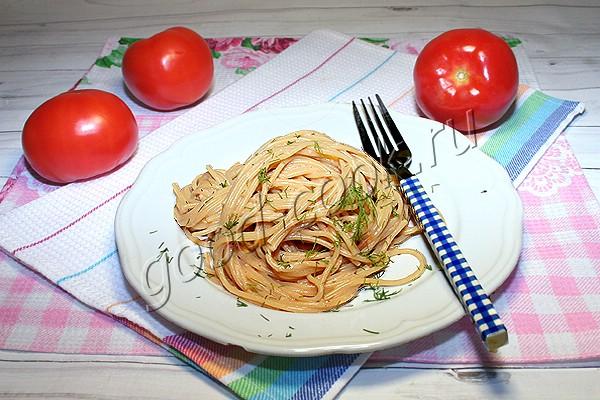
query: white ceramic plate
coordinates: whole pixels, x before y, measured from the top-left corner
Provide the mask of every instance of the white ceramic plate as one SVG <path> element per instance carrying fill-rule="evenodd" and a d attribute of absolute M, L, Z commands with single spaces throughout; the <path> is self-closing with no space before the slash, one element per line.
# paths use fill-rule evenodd
<path fill-rule="evenodd" d="M 174 196 L 171 189 L 173 181 L 185 186 L 209 164 L 223 169 L 238 161 L 243 161 L 262 144 L 273 137 L 302 129 L 319 130 L 340 141 L 361 148 L 349 104 L 325 104 L 305 107 L 259 111 L 247 114 L 180 140 L 146 165 L 135 184 L 120 204 L 116 218 L 116 236 L 120 259 L 125 276 L 136 291 L 165 318 L 186 329 L 220 343 L 239 345 L 250 351 L 265 354 L 303 356 L 331 353 L 367 352 L 402 344 L 445 327 L 462 317 L 464 312 L 422 237 L 415 237 L 406 245 L 424 251 L 433 268 L 412 284 L 387 300 L 364 302 L 373 298 L 372 290 L 364 290 L 352 303 L 336 312 L 305 314 L 277 311 L 252 305 L 240 306 L 236 298 L 208 281 L 193 275 L 193 265 L 198 265 L 197 250 L 181 231 L 173 217 Z M 506 173 L 499 165 L 482 153 L 466 138 L 438 122 L 392 113 L 414 156 L 411 170 L 419 175 L 427 191 L 446 219 L 449 227 L 484 287 L 491 292 L 500 286 L 515 266 L 521 249 L 522 213 L 520 201 Z M 414 260 L 400 256 L 394 259 L 386 274 L 395 275 L 403 264 Z M 165 247 L 172 259 L 167 269 L 164 257 L 154 262 Z"/>

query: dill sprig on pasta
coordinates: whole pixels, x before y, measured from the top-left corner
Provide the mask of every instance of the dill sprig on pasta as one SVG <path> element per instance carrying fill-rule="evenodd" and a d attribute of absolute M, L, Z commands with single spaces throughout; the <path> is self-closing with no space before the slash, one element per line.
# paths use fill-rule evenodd
<path fill-rule="evenodd" d="M 294 312 L 315 312 L 333 310 L 353 299 L 362 286 L 397 286 L 413 281 L 423 274 L 427 262 L 421 252 L 399 246 L 420 230 L 409 222 L 408 209 L 392 178 L 381 165 L 360 150 L 333 140 L 326 135 L 315 131 L 299 131 L 273 139 L 262 146 L 243 163 L 236 163 L 227 169 L 215 169 L 210 166 L 185 187 L 173 184 L 176 201 L 174 212 L 176 220 L 189 239 L 201 246 L 212 248 L 203 254 L 203 268 L 209 279 L 238 298 L 261 306 Z M 388 266 L 391 256 L 408 253 L 416 258 L 416 266 L 400 279 L 382 279 L 381 274 Z"/>

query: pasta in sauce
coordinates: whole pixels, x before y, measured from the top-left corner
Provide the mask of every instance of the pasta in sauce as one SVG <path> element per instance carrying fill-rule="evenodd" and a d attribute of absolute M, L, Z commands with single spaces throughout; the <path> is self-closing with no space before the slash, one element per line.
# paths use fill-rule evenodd
<path fill-rule="evenodd" d="M 421 230 L 410 223 L 408 209 L 392 178 L 382 166 L 360 150 L 333 140 L 325 134 L 314 131 L 298 131 L 274 139 L 263 145 L 243 164 L 237 163 L 225 170 L 210 167 L 185 187 L 172 184 L 176 200 L 174 217 L 189 239 L 201 246 L 211 248 L 210 252 L 203 252 L 203 270 L 212 281 L 237 297 L 261 306 L 293 312 L 315 312 L 331 310 L 352 300 L 363 286 L 395 286 L 411 282 L 423 274 L 427 263 L 424 256 L 416 250 L 398 246 Z M 401 279 L 382 279 L 378 277 L 386 269 L 391 256 L 408 253 L 416 258 L 416 268 Z"/>

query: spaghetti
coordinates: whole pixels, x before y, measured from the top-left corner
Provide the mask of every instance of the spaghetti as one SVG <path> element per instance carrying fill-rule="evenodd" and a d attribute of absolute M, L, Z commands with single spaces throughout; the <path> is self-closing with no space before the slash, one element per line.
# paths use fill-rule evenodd
<path fill-rule="evenodd" d="M 203 270 L 211 280 L 239 298 L 261 306 L 294 312 L 314 312 L 332 310 L 350 301 L 364 285 L 379 286 L 394 286 L 408 283 L 423 275 L 427 261 L 419 251 L 398 246 L 421 230 L 409 223 L 408 208 L 390 176 L 380 164 L 361 151 L 333 140 L 326 135 L 315 131 L 298 131 L 274 139 L 263 145 L 244 164 L 238 163 L 225 170 L 209 167 L 185 187 L 172 184 L 176 200 L 174 217 L 190 240 L 212 251 L 203 253 Z M 387 267 L 391 256 L 408 253 L 418 260 L 417 269 L 401 279 L 383 279 L 378 277 Z"/>

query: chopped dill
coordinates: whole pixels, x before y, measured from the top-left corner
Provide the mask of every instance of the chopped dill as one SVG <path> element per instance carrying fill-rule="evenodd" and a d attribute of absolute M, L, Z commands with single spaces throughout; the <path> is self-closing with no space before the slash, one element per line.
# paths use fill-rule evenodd
<path fill-rule="evenodd" d="M 344 304 L 340 304 L 338 303 L 335 307 L 325 312 L 339 312 L 342 307 L 344 307 L 348 308 L 353 307 L 353 304 L 346 303 Z"/>
<path fill-rule="evenodd" d="M 236 304 L 237 307 L 248 307 L 248 304 L 244 302 L 238 298 Z"/>
<path fill-rule="evenodd" d="M 367 219 L 368 213 L 364 212 L 362 207 L 359 207 L 359 211 L 355 222 L 353 232 L 352 239 L 356 244 L 361 240 L 367 226 Z"/>
<path fill-rule="evenodd" d="M 283 260 L 283 255 L 280 255 L 279 259 L 277 260 L 277 264 L 281 267 L 285 269 L 287 269 L 291 268 L 291 263 Z"/>
<path fill-rule="evenodd" d="M 164 241 L 162 242 L 161 243 L 158 247 L 159 249 L 163 247 L 165 243 Z"/>
<path fill-rule="evenodd" d="M 341 245 L 341 236 L 336 231 L 336 238 L 333 243 L 336 248 L 340 247 Z"/>
<path fill-rule="evenodd" d="M 370 253 L 365 255 L 371 262 L 371 266 L 379 270 L 371 277 L 376 278 L 380 278 L 384 274 L 387 267 L 391 259 L 384 252 L 376 253 Z"/>
<path fill-rule="evenodd" d="M 323 154 L 320 146 L 318 142 L 319 141 L 315 141 L 313 145 L 314 150 L 318 153 L 321 154 Z"/>
<path fill-rule="evenodd" d="M 336 205 L 339 209 L 343 209 L 354 205 L 358 203 L 362 196 L 363 192 L 362 187 L 356 184 L 348 187 L 344 192 L 342 196 Z"/>
<path fill-rule="evenodd" d="M 264 202 L 262 206 L 264 207 L 266 204 L 267 206 L 267 204 L 272 206 L 272 204 L 273 200 L 268 198 L 268 196 L 265 196 L 265 198 Z"/>
<path fill-rule="evenodd" d="M 315 243 L 314 241 L 312 248 L 306 251 L 305 254 L 304 258 L 307 260 L 309 260 L 317 254 L 318 252 L 316 249 L 317 242 L 315 239 Z"/>
<path fill-rule="evenodd" d="M 286 333 L 285 337 L 287 338 L 292 337 L 292 333 L 288 332 L 289 333 Z"/>
<path fill-rule="evenodd" d="M 159 232 L 156 230 L 152 230 L 154 231 L 150 231 L 149 234 L 153 234 Z"/>
<path fill-rule="evenodd" d="M 383 200 L 390 199 L 390 195 L 389 194 L 382 191 L 378 191 L 377 194 L 377 201 Z"/>
<path fill-rule="evenodd" d="M 365 193 L 364 189 L 360 185 L 354 184 L 347 188 L 342 196 L 336 205 L 337 210 L 352 209 L 357 209 L 357 214 L 352 226 L 347 225 L 344 226 L 344 230 L 349 229 L 348 233 L 352 232 L 352 240 L 356 243 L 360 241 L 367 228 L 368 218 L 372 211 L 375 212 L 374 201 L 372 197 Z"/>
<path fill-rule="evenodd" d="M 238 225 L 239 221 L 237 217 L 237 215 L 233 214 L 235 215 L 230 216 L 229 220 L 224 224 L 224 226 L 227 230 L 231 230 L 232 229 L 237 225 Z"/>
<path fill-rule="evenodd" d="M 331 219 L 334 225 L 341 229 L 343 228 L 343 226 L 339 218 L 335 216 L 334 215 Z"/>
<path fill-rule="evenodd" d="M 263 319 L 269 322 L 271 320 L 265 316 L 261 313 L 262 314 L 259 314 Z"/>
<path fill-rule="evenodd" d="M 224 188 L 228 186 L 229 184 L 227 180 L 224 181 L 218 184 L 222 187 L 223 188 Z"/>
<path fill-rule="evenodd" d="M 294 330 L 296 329 L 292 326 L 288 326 L 289 329 Z"/>
<path fill-rule="evenodd" d="M 308 260 L 309 260 L 316 255 L 317 251 L 310 249 L 305 252 L 305 259 Z"/>
<path fill-rule="evenodd" d="M 353 232 L 355 227 L 356 223 L 351 221 L 344 221 L 342 224 L 342 230 L 347 233 L 349 233 Z"/>
<path fill-rule="evenodd" d="M 389 265 L 390 259 L 385 252 L 382 252 L 378 253 L 374 253 L 367 255 L 367 257 L 371 262 L 373 267 L 384 269 Z"/>
<path fill-rule="evenodd" d="M 363 328 L 362 330 L 368 333 L 373 334 L 380 334 L 380 332 L 367 329 Z"/>
<path fill-rule="evenodd" d="M 396 203 L 395 201 L 390 201 L 390 202 L 380 205 L 381 210 L 382 209 L 388 206 L 392 205 Z"/>
<path fill-rule="evenodd" d="M 295 143 L 295 141 L 293 140 L 288 140 L 287 142 L 287 146 L 288 145 Z"/>
<path fill-rule="evenodd" d="M 258 173 L 258 177 L 259 183 L 263 184 L 267 182 L 270 182 L 269 178 L 267 174 L 267 169 L 268 168 L 264 167 L 260 169 Z"/>
<path fill-rule="evenodd" d="M 381 278 L 384 274 L 385 273 L 385 269 L 383 269 L 379 271 L 371 276 L 373 278 L 377 279 Z"/>
<path fill-rule="evenodd" d="M 426 269 L 431 271 L 432 270 L 432 266 L 429 264 L 428 263 L 425 267 Z"/>
<path fill-rule="evenodd" d="M 363 301 L 366 302 L 372 302 L 388 300 L 393 296 L 401 292 L 402 288 L 392 292 L 384 288 L 376 286 L 370 286 L 369 289 L 372 290 L 373 294 L 373 299 L 368 299 Z"/>

